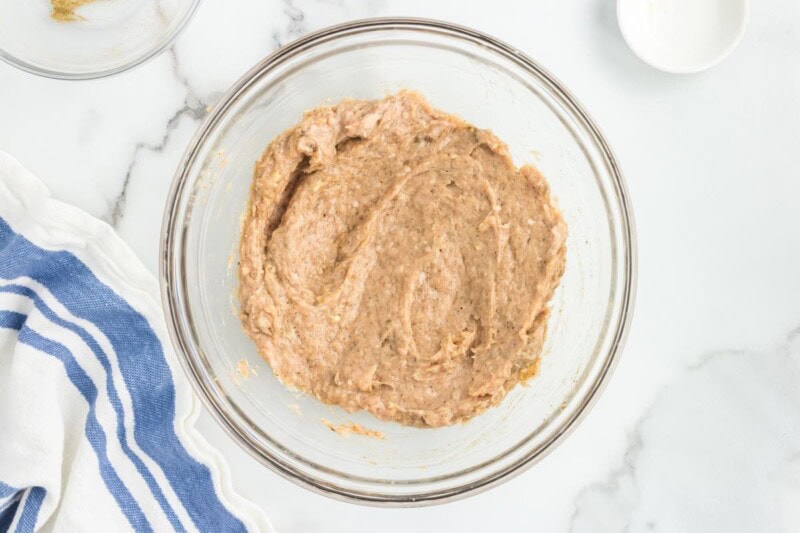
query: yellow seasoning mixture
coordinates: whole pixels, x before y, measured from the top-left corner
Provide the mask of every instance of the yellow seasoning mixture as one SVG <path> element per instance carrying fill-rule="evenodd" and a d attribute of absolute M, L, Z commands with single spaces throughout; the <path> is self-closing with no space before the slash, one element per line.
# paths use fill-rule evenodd
<path fill-rule="evenodd" d="M 51 18 L 59 22 L 67 22 L 80 20 L 83 18 L 74 12 L 80 7 L 86 4 L 96 1 L 97 0 L 51 0 Z"/>

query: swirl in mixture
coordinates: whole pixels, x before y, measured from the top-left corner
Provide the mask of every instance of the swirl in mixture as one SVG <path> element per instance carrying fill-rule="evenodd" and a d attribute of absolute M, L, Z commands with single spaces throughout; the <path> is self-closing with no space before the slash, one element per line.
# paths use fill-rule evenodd
<path fill-rule="evenodd" d="M 417 426 L 442 426 L 465 420 L 500 402 L 513 386 L 535 374 L 546 331 L 548 304 L 564 270 L 566 225 L 551 200 L 545 179 L 533 166 L 514 167 L 505 144 L 494 135 L 431 107 L 419 94 L 404 91 L 379 101 L 346 100 L 333 107 L 320 107 L 307 113 L 299 124 L 275 138 L 258 161 L 240 245 L 240 297 L 243 326 L 279 379 L 289 386 L 351 411 L 366 409 L 379 418 Z"/>

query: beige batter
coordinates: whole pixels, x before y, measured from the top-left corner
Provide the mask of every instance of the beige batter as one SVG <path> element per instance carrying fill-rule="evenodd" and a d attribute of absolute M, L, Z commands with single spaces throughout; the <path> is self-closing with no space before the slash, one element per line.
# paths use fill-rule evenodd
<path fill-rule="evenodd" d="M 320 107 L 306 113 L 301 122 L 275 139 L 258 160 L 240 245 L 240 295 L 243 326 L 273 370 L 285 384 L 350 411 L 367 410 L 379 418 L 416 426 L 441 426 L 464 421 L 499 403 L 514 385 L 535 374 L 546 331 L 549 300 L 564 270 L 566 225 L 550 198 L 546 181 L 533 166 L 514 167 L 504 143 L 488 131 L 431 107 L 419 94 L 405 91 L 378 101 L 346 100 L 333 107 Z"/>

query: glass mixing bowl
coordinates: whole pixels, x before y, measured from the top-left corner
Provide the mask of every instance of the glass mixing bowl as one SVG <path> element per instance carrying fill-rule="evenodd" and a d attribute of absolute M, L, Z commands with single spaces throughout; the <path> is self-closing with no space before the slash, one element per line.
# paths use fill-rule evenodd
<path fill-rule="evenodd" d="M 421 505 L 464 496 L 505 480 L 541 459 L 573 428 L 596 398 L 618 357 L 631 315 L 635 281 L 635 247 L 631 212 L 622 177 L 606 142 L 585 112 L 554 78 L 519 51 L 477 31 L 429 20 L 375 19 L 346 24 L 317 32 L 286 46 L 253 68 L 223 97 L 196 134 L 180 165 L 169 197 L 163 225 L 161 279 L 163 300 L 173 342 L 198 394 L 231 437 L 265 465 L 296 482 L 323 493 L 363 503 L 398 505 Z M 436 429 L 418 429 L 380 421 L 365 412 L 352 414 L 286 388 L 274 376 L 240 326 L 237 297 L 237 247 L 255 161 L 273 138 L 299 121 L 304 110 L 347 97 L 376 99 L 402 88 L 418 90 L 436 106 L 494 132 L 508 144 L 516 164 L 534 162 L 545 174 L 569 227 L 566 270 L 560 287 L 554 296 L 547 340 L 538 376 L 511 391 L 501 405 L 463 424 Z M 354 422 L 385 434 L 383 439 L 333 433 L 321 420 L 336 424 Z M 245 362 L 256 372 L 237 373 Z"/>
<path fill-rule="evenodd" d="M 62 79 L 88 79 L 99 78 L 122 72 L 142 63 L 163 51 L 185 27 L 199 5 L 199 0 L 96 0 L 81 5 L 78 0 L 60 3 L 74 7 L 74 17 L 62 16 L 60 21 L 51 17 L 52 4 L 50 0 L 1 0 L 0 5 L 0 58 L 23 70 L 43 76 Z"/>

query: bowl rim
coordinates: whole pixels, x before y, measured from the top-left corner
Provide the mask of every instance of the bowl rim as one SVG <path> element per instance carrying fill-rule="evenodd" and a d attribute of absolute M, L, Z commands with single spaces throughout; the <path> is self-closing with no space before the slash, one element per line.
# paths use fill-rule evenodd
<path fill-rule="evenodd" d="M 166 203 L 161 230 L 159 276 L 162 300 L 169 334 L 181 365 L 193 388 L 215 420 L 236 443 L 259 462 L 288 480 L 313 492 L 344 501 L 375 506 L 408 507 L 444 503 L 477 494 L 519 475 L 553 451 L 583 420 L 596 402 L 617 364 L 631 325 L 637 281 L 637 247 L 632 207 L 625 182 L 615 157 L 597 126 L 572 95 L 547 71 L 519 50 L 485 33 L 463 26 L 433 19 L 404 17 L 380 17 L 357 20 L 327 27 L 308 34 L 274 51 L 250 69 L 223 94 L 193 136 L 176 170 Z M 614 195 L 620 207 L 620 228 L 625 251 L 621 256 L 624 280 L 621 290 L 618 326 L 610 339 L 608 355 L 600 362 L 601 367 L 570 418 L 542 444 L 506 466 L 474 481 L 455 487 L 414 494 L 390 495 L 344 488 L 318 478 L 313 478 L 265 450 L 256 449 L 245 431 L 226 416 L 208 386 L 207 380 L 193 358 L 185 334 L 180 328 L 182 310 L 176 301 L 174 288 L 179 281 L 174 274 L 176 231 L 185 231 L 181 220 L 177 219 L 179 205 L 198 151 L 231 105 L 259 76 L 289 58 L 322 41 L 359 30 L 360 31 L 398 30 L 425 30 L 476 41 L 535 75 L 560 97 L 569 110 L 587 130 L 611 173 Z"/>
<path fill-rule="evenodd" d="M 202 0 L 190 0 L 190 4 L 173 30 L 169 33 L 164 34 L 150 50 L 116 67 L 99 70 L 81 72 L 44 68 L 13 55 L 0 47 L 0 60 L 25 72 L 46 78 L 71 81 L 77 81 L 107 78 L 133 69 L 155 58 L 174 43 L 178 36 L 182 34 L 189 22 L 194 17 Z"/>

